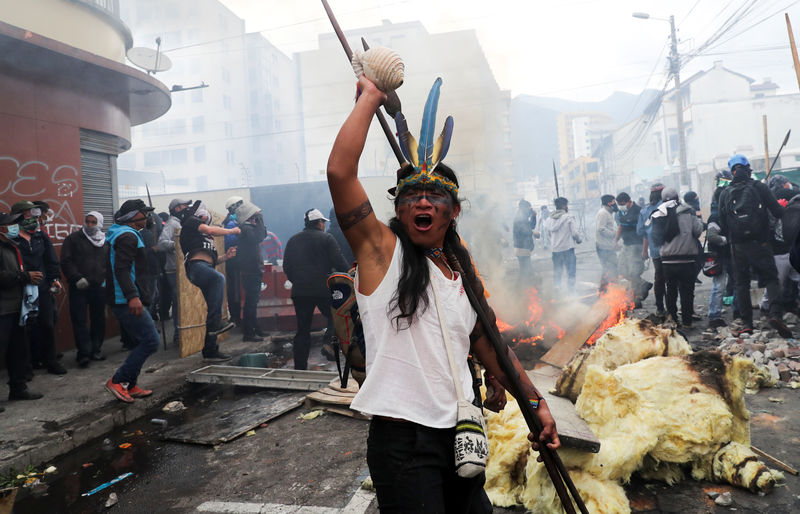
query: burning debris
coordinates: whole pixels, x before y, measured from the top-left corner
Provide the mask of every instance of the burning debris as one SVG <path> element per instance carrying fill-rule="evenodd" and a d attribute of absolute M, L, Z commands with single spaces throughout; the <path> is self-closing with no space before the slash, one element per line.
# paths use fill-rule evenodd
<path fill-rule="evenodd" d="M 576 400 L 576 412 L 584 419 L 601 441 L 600 453 L 594 454 L 565 449 L 559 452 L 589 510 L 593 512 L 631 512 L 623 487 L 635 473 L 649 479 L 658 479 L 671 484 L 682 480 L 687 473 L 696 479 L 730 483 L 753 491 L 765 492 L 772 489 L 783 474 L 767 468 L 750 449 L 749 416 L 744 400 L 745 387 L 758 368 L 752 360 L 731 356 L 718 350 L 693 352 L 685 339 L 674 331 L 645 321 L 629 319 L 610 329 L 590 348 L 580 352 L 565 369 L 558 382 L 560 392 Z M 543 466 L 533 458 L 526 440 L 527 428 L 513 399 L 509 399 L 505 412 L 487 416 L 491 455 L 487 472 L 486 488 L 492 502 L 499 506 L 522 505 L 534 513 L 561 512 L 562 508 Z"/>

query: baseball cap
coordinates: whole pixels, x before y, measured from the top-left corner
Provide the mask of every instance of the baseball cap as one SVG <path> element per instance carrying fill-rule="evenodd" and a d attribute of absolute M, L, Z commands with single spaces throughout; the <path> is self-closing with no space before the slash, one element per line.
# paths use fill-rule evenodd
<path fill-rule="evenodd" d="M 305 213 L 305 221 L 311 222 L 319 220 L 323 220 L 327 222 L 330 221 L 328 218 L 324 217 L 323 213 L 318 209 L 314 208 Z"/>
<path fill-rule="evenodd" d="M 178 206 L 184 205 L 188 205 L 192 203 L 192 200 L 187 200 L 179 198 L 174 198 L 176 199 L 171 200 L 167 209 L 171 212 Z"/>

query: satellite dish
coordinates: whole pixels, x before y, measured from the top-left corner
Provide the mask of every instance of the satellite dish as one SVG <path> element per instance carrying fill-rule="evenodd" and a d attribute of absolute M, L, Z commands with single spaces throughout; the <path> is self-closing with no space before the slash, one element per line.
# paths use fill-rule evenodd
<path fill-rule="evenodd" d="M 127 51 L 127 57 L 134 65 L 143 69 L 150 73 L 160 72 L 169 70 L 172 66 L 171 60 L 164 54 L 156 50 L 145 47 L 133 47 Z"/>

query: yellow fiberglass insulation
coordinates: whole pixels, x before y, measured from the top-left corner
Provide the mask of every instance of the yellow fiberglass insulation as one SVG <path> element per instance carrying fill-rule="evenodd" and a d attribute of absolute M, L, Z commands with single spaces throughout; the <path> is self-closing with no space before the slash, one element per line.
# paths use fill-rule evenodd
<path fill-rule="evenodd" d="M 608 370 L 596 365 L 586 366 L 582 389 L 576 403 L 576 410 L 602 442 L 597 455 L 568 449 L 559 450 L 559 454 L 591 513 L 625 513 L 630 511 L 622 486 L 634 472 L 671 483 L 679 481 L 685 469 L 696 479 L 724 481 L 755 491 L 768 491 L 781 475 L 766 469 L 749 450 L 749 416 L 744 404 L 744 386 L 754 367 L 752 361 L 729 357 L 716 351 L 703 351 L 687 355 L 646 358 Z M 515 402 L 510 398 L 505 413 L 488 415 L 488 425 L 491 449 L 486 488 L 494 505 L 522 505 L 533 513 L 562 512 L 559 500 L 543 465 L 536 461 L 525 440 L 528 431 Z M 524 474 L 518 471 L 525 465 Z"/>
<path fill-rule="evenodd" d="M 693 352 L 685 338 L 672 329 L 653 324 L 649 321 L 628 318 L 621 323 L 609 329 L 598 339 L 594 345 L 581 350 L 573 357 L 556 383 L 556 394 L 575 402 L 582 388 L 587 369 L 591 365 L 597 365 L 606 370 L 613 370 L 620 366 L 655 356 L 685 355 Z"/>

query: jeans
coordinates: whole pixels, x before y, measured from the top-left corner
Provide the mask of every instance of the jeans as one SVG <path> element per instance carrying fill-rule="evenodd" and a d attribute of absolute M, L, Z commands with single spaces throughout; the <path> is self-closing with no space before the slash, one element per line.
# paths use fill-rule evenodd
<path fill-rule="evenodd" d="M 666 284 L 666 307 L 667 311 L 674 320 L 678 320 L 677 313 L 677 304 L 678 294 L 680 294 L 681 312 L 682 320 L 683 324 L 691 325 L 692 321 L 696 271 L 696 262 L 680 263 L 674 263 L 664 262 L 663 265 L 664 276 Z"/>
<path fill-rule="evenodd" d="M 69 291 L 69 309 L 75 343 L 77 350 L 76 358 L 78 361 L 89 358 L 100 351 L 105 335 L 105 287 L 94 285 L 82 290 L 70 284 Z M 88 309 L 90 325 L 87 327 L 87 307 Z"/>
<path fill-rule="evenodd" d="M 201 260 L 194 260 L 188 262 L 187 271 L 187 277 L 191 283 L 200 288 L 207 305 L 206 332 L 204 346 L 202 353 L 204 357 L 212 356 L 218 353 L 217 336 L 209 332 L 219 329 L 222 323 L 221 319 L 225 290 L 225 277 L 209 263 Z"/>
<path fill-rule="evenodd" d="M 657 311 L 664 311 L 664 303 L 666 292 L 666 285 L 664 275 L 662 259 L 660 258 L 652 258 L 654 273 L 654 280 L 653 285 L 656 307 Z"/>
<path fill-rule="evenodd" d="M 128 383 L 130 388 L 136 385 L 142 366 L 149 356 L 157 351 L 160 341 L 156 326 L 147 309 L 143 309 L 142 315 L 138 316 L 131 314 L 127 305 L 114 305 L 111 310 L 120 324 L 137 343 L 121 366 L 117 370 L 112 379 L 112 383 Z"/>
<path fill-rule="evenodd" d="M 616 281 L 618 277 L 617 257 L 615 249 L 603 249 L 596 246 L 596 250 L 601 264 L 602 273 L 600 285 L 600 290 L 604 291 L 608 284 Z"/>
<path fill-rule="evenodd" d="M 20 392 L 27 389 L 26 377 L 26 372 L 30 363 L 24 327 L 19 325 L 20 312 L 10 314 L 0 315 L 0 352 L 4 352 L 9 378 L 9 388 L 11 392 Z"/>
<path fill-rule="evenodd" d="M 724 290 L 726 289 L 727 275 L 724 271 L 713 277 L 708 316 L 709 320 L 721 319 Z"/>
<path fill-rule="evenodd" d="M 241 288 L 246 283 L 241 275 L 238 263 L 236 258 L 226 261 L 226 279 L 228 306 L 231 318 L 238 323 L 241 318 Z M 258 280 L 260 285 L 261 278 L 259 276 Z"/>
<path fill-rule="evenodd" d="M 259 330 L 257 319 L 257 307 L 261 290 L 261 283 L 262 275 L 259 273 L 241 273 L 241 279 L 245 297 L 244 300 L 242 326 L 244 335 L 255 335 Z"/>
<path fill-rule="evenodd" d="M 751 277 L 750 272 L 751 268 L 755 271 L 760 281 L 765 284 L 769 301 L 767 307 L 771 316 L 779 316 L 781 308 L 778 300 L 780 293 L 780 286 L 778 280 L 778 274 L 770 244 L 766 242 L 751 241 L 753 242 L 737 243 L 732 244 L 732 250 L 736 287 L 737 306 L 746 327 L 752 328 L 753 320 L 751 299 L 750 295 Z"/>
<path fill-rule="evenodd" d="M 554 273 L 554 289 L 559 290 L 561 287 L 562 274 L 565 269 L 567 276 L 567 289 L 569 293 L 574 292 L 576 277 L 576 258 L 574 248 L 560 252 L 552 252 L 552 258 Z"/>
<path fill-rule="evenodd" d="M 483 487 L 486 476 L 482 473 L 472 478 L 460 478 L 455 471 L 454 443 L 455 429 L 435 429 L 412 423 L 390 421 L 374 417 L 370 424 L 367 446 L 367 462 L 377 495 L 380 513 L 469 513 L 474 501 L 480 501 L 479 492 Z"/>
<path fill-rule="evenodd" d="M 297 332 L 294 338 L 293 349 L 295 369 L 302 370 L 307 369 L 307 362 L 310 349 L 311 341 L 310 331 L 315 307 L 327 318 L 328 324 L 325 336 L 326 342 L 334 335 L 333 319 L 331 309 L 330 300 L 329 296 L 319 297 L 293 296 L 292 299 L 294 306 L 296 316 L 297 328 Z"/>
<path fill-rule="evenodd" d="M 177 343 L 179 339 L 178 321 L 179 313 L 178 291 L 177 286 L 177 277 L 175 272 L 168 272 L 164 274 L 165 282 L 169 289 L 169 295 L 171 296 L 172 306 L 172 318 L 174 327 L 173 342 Z M 166 292 L 162 293 L 162 299 L 166 294 Z"/>

